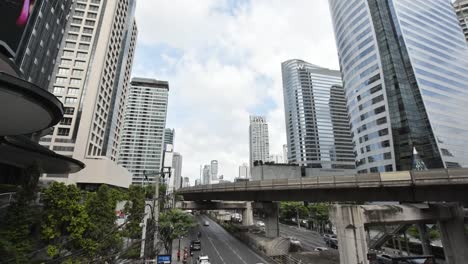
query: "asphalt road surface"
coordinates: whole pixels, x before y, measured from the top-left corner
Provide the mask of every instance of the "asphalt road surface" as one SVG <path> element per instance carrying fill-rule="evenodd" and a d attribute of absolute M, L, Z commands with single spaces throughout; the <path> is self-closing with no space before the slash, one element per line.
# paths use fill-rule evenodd
<path fill-rule="evenodd" d="M 300 241 L 304 251 L 313 251 L 317 247 L 327 247 L 322 237 L 319 233 L 303 228 L 298 228 L 294 226 L 285 225 L 280 223 L 280 235 L 283 237 L 289 237 L 291 236 L 296 238 Z"/>
<path fill-rule="evenodd" d="M 211 264 L 245 264 L 270 263 L 254 252 L 247 246 L 227 232 L 222 227 L 205 215 L 200 215 L 195 217 L 199 224 L 199 225 L 190 232 L 190 239 L 196 239 L 199 230 L 201 233 L 201 251 L 199 252 L 195 251 L 192 259 L 194 264 L 199 254 L 208 255 L 210 259 Z M 204 226 L 203 223 L 208 220 L 209 226 Z"/>

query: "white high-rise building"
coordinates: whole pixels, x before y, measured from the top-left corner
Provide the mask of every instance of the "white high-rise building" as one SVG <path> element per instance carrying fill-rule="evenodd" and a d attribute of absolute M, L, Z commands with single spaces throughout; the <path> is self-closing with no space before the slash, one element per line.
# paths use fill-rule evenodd
<path fill-rule="evenodd" d="M 261 116 L 250 116 L 249 137 L 250 159 L 250 167 L 252 168 L 255 161 L 267 162 L 269 158 L 269 144 L 268 125 L 265 117 Z"/>
<path fill-rule="evenodd" d="M 211 177 L 209 176 L 211 176 L 210 169 L 210 165 L 204 165 L 203 169 L 203 173 L 202 184 L 210 184 L 211 180 L 210 182 Z"/>
<path fill-rule="evenodd" d="M 77 2 L 71 14 L 71 20 L 63 38 L 56 65 L 56 70 L 51 80 L 50 90 L 63 102 L 65 115 L 62 120 L 49 135 L 41 139 L 40 143 L 63 155 L 72 157 L 85 163 L 86 168 L 77 174 L 70 175 L 45 175 L 45 179 L 56 180 L 68 183 L 75 183 L 83 185 L 104 183 L 112 185 L 127 187 L 131 181 L 130 173 L 116 163 L 117 159 L 125 107 L 128 91 L 137 35 L 137 29 L 134 16 L 135 6 L 135 1 L 127 0 L 104 1 L 90 0 L 82 0 Z"/>
<path fill-rule="evenodd" d="M 250 173 L 248 172 L 250 172 L 248 164 L 245 163 L 240 166 L 239 167 L 239 178 L 241 178 L 245 179 L 250 178 Z"/>
<path fill-rule="evenodd" d="M 172 164 L 172 168 L 173 172 L 172 175 L 174 183 L 174 190 L 176 190 L 182 187 L 182 156 L 180 153 L 174 152 L 173 157 Z"/>
<path fill-rule="evenodd" d="M 151 172 L 160 172 L 163 153 L 163 137 L 166 121 L 169 87 L 168 82 L 153 79 L 139 78 L 133 78 L 131 84 L 127 108 L 125 114 L 125 120 L 124 127 L 120 149 L 119 163 L 130 171 L 133 175 L 133 184 L 142 184 L 145 178 L 144 171 Z M 147 174 L 149 182 L 153 182 L 155 175 L 149 173 Z"/>
<path fill-rule="evenodd" d="M 217 160 L 213 160 L 212 159 L 210 168 L 211 174 L 211 179 L 213 180 L 217 180 L 218 178 L 218 162 Z"/>
<path fill-rule="evenodd" d="M 285 163 L 289 163 L 288 154 L 288 147 L 285 143 L 283 146 L 283 162 Z"/>
<path fill-rule="evenodd" d="M 278 154 L 273 154 L 269 156 L 269 160 L 267 161 L 272 162 L 276 163 L 274 164 L 279 164 L 283 163 L 283 156 Z"/>

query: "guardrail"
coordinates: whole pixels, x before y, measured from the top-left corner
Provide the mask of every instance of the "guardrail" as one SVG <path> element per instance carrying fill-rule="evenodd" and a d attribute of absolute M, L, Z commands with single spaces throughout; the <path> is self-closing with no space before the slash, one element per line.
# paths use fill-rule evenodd
<path fill-rule="evenodd" d="M 229 183 L 224 183 L 209 185 L 201 185 L 190 187 L 186 187 L 178 190 L 179 194 L 189 193 L 208 192 L 243 191 L 276 190 L 288 189 L 289 190 L 295 189 L 332 188 L 352 188 L 404 186 L 408 186 L 412 185 L 416 186 L 450 184 L 468 184 L 468 169 L 462 168 L 454 169 L 437 169 L 421 171 L 407 171 L 376 173 L 360 174 L 341 176 L 315 176 L 292 179 L 278 179 Z"/>

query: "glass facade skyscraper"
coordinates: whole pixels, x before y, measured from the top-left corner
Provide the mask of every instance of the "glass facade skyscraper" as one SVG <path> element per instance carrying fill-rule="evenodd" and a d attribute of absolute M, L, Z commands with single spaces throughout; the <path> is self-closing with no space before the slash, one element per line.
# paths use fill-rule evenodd
<path fill-rule="evenodd" d="M 341 67 L 344 82 L 358 172 L 377 172 L 413 169 L 414 153 L 417 153 L 427 168 L 446 168 L 468 166 L 468 120 L 465 107 L 468 103 L 468 49 L 453 8 L 449 1 L 441 0 L 426 1 L 422 0 L 352 0 L 348 1 L 330 0 L 330 4 Z"/>
<path fill-rule="evenodd" d="M 465 36 L 466 41 L 468 42 L 468 0 L 458 0 L 453 3 L 453 5 L 459 20 L 459 22 Z"/>
<path fill-rule="evenodd" d="M 339 71 L 322 68 L 301 60 L 294 59 L 282 63 L 282 71 L 288 154 L 288 163 L 315 168 L 336 169 L 355 169 L 355 163 L 348 119 L 345 96 Z"/>

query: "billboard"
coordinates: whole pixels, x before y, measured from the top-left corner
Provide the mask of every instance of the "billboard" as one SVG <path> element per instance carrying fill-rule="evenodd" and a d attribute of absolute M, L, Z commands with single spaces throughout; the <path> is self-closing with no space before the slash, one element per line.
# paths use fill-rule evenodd
<path fill-rule="evenodd" d="M 14 57 L 19 46 L 24 32 L 28 23 L 34 8 L 34 7 L 39 0 L 0 0 L 0 15 L 2 22 L 0 25 L 0 52 L 9 57 Z"/>

